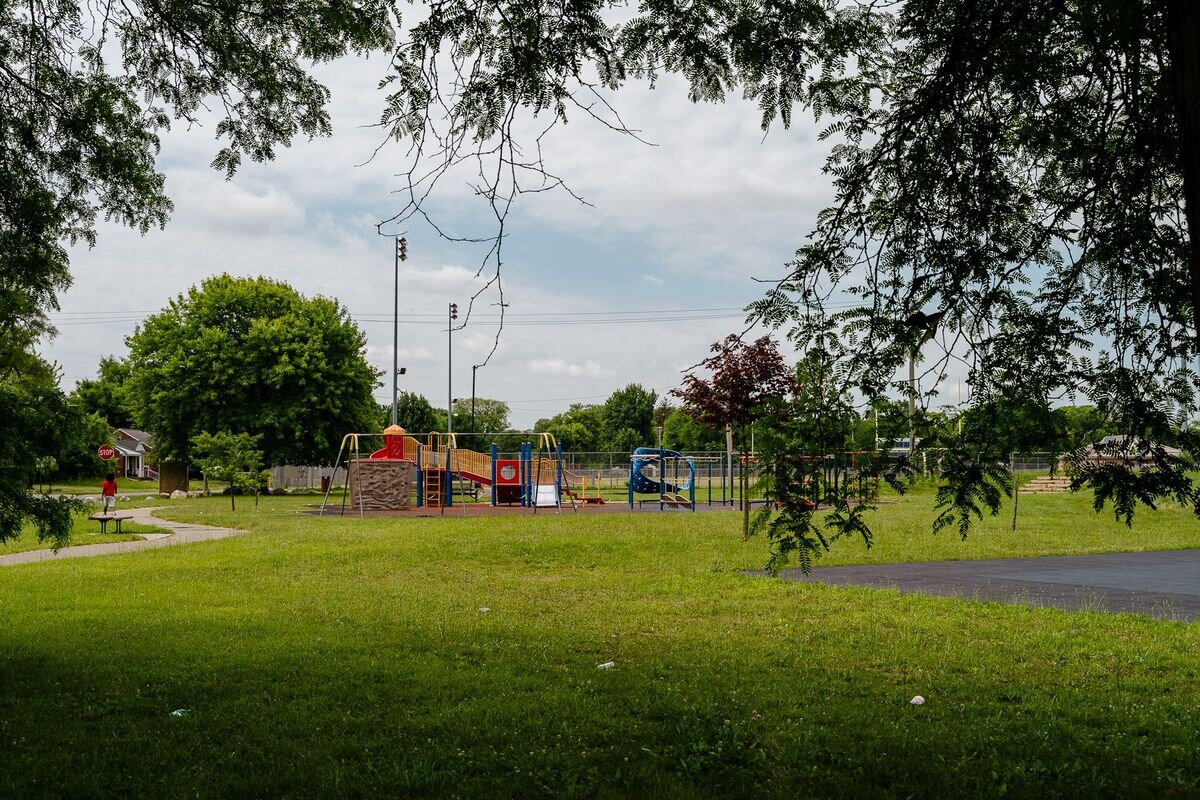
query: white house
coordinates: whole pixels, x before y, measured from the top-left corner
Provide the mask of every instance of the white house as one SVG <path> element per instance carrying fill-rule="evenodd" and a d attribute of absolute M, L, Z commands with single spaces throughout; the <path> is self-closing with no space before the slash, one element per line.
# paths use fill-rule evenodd
<path fill-rule="evenodd" d="M 146 465 L 146 457 L 152 450 L 152 434 L 136 429 L 118 428 L 116 434 L 113 445 L 117 451 L 118 457 L 117 472 L 124 477 L 144 479 L 157 477 L 157 472 Z"/>

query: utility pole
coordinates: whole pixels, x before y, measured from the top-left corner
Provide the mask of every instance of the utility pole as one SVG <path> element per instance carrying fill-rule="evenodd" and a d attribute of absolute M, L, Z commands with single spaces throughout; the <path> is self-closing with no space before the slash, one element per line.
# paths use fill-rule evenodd
<path fill-rule="evenodd" d="M 407 260 L 407 239 L 402 236 L 396 239 L 394 257 L 394 314 L 393 337 L 392 399 L 391 408 L 391 425 L 397 425 L 397 409 L 398 377 L 401 373 L 398 367 L 398 284 L 399 262 Z"/>
<path fill-rule="evenodd" d="M 909 405 L 909 455 L 911 460 L 915 452 L 915 429 L 916 407 L 916 388 L 915 365 L 915 352 L 909 357 L 909 386 L 910 390 Z"/>
<path fill-rule="evenodd" d="M 471 432 L 473 433 L 477 432 L 476 425 L 476 418 L 475 414 L 476 410 L 476 372 L 480 365 L 473 365 L 472 370 L 471 410 Z"/>
<path fill-rule="evenodd" d="M 457 303 L 450 302 L 448 306 L 448 383 L 447 406 L 447 433 L 453 433 L 452 410 L 452 343 L 453 323 L 458 317 Z"/>

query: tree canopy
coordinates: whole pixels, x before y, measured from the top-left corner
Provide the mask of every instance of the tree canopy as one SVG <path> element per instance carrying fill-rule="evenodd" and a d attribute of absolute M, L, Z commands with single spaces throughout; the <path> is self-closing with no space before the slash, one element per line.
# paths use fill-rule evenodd
<path fill-rule="evenodd" d="M 603 411 L 603 406 L 574 403 L 565 411 L 550 418 L 538 419 L 534 426 L 534 432 L 539 433 L 544 432 L 552 434 L 566 452 L 592 452 L 604 450 L 603 443 L 605 437 Z"/>
<path fill-rule="evenodd" d="M 377 422 L 377 407 L 371 395 L 380 374 L 365 362 L 365 337 L 338 302 L 325 297 L 305 298 L 284 283 L 262 278 L 236 278 L 226 275 L 210 278 L 170 302 L 169 307 L 147 319 L 128 340 L 130 373 L 126 395 L 141 426 L 154 433 L 156 452 L 166 459 L 187 460 L 192 439 L 200 432 L 246 433 L 261 437 L 258 444 L 269 464 L 319 464 L 331 461 L 345 432 L 373 430 Z"/>
<path fill-rule="evenodd" d="M 744 343 L 734 334 L 710 347 L 713 354 L 699 365 L 711 374 L 706 378 L 690 373 L 685 375 L 682 388 L 671 391 L 696 419 L 713 427 L 733 426 L 742 454 L 744 467 L 739 471 L 742 498 L 748 498 L 750 429 L 754 422 L 765 417 L 782 415 L 785 400 L 796 390 L 795 380 L 778 349 L 777 343 L 766 335 L 749 344 Z M 750 505 L 743 501 L 743 536 L 749 536 Z"/>
<path fill-rule="evenodd" d="M 70 284 L 67 244 L 95 242 L 97 219 L 104 218 L 144 231 L 165 224 L 172 208 L 156 163 L 160 134 L 177 118 L 193 124 L 206 114 L 219 141 L 213 165 L 231 175 L 242 159 L 265 160 L 296 137 L 329 134 L 328 90 L 306 72 L 307 66 L 346 54 L 391 47 L 395 4 L 387 0 L 294 2 L 152 3 L 87 4 L 72 0 L 0 4 L 0 410 L 0 540 L 18 531 L 27 516 L 60 541 L 69 531 L 69 504 L 26 496 L 31 462 L 55 446 L 54 419 L 63 399 L 32 352 L 37 341 L 54 333 L 46 314 L 58 308 L 57 294 Z"/>
<path fill-rule="evenodd" d="M 5 366 L 6 354 L 0 351 L 0 494 L 0 543 L 20 535 L 26 518 L 33 519 L 40 539 L 52 539 L 56 546 L 66 543 L 71 531 L 71 511 L 77 504 L 57 501 L 48 496 L 34 494 L 31 489 L 48 457 L 58 459 L 69 446 L 74 422 L 78 417 L 69 406 L 49 365 L 33 356 L 26 359 L 8 359 L 10 366 Z M 22 362 L 20 369 L 11 364 L 16 361 Z"/>
<path fill-rule="evenodd" d="M 445 429 L 445 412 L 439 413 L 423 395 L 406 391 L 398 393 L 397 402 L 397 423 L 409 433 L 424 433 Z M 385 404 L 381 409 L 382 415 L 380 429 L 386 428 L 391 422 L 391 406 Z"/>
<path fill-rule="evenodd" d="M 80 380 L 72 394 L 73 398 L 86 412 L 96 414 L 114 428 L 133 427 L 132 412 L 125 398 L 125 385 L 129 377 L 129 366 L 126 361 L 109 356 L 101 359 L 98 366 L 97 378 Z"/>
<path fill-rule="evenodd" d="M 653 445 L 657 442 L 654 432 L 654 413 L 657 396 L 655 392 L 647 389 L 638 384 L 631 384 L 612 393 L 604 403 L 602 412 L 605 434 L 603 442 L 605 449 L 626 452 L 632 447 Z"/>
<path fill-rule="evenodd" d="M 261 470 L 263 455 L 256 447 L 261 436 L 242 433 L 235 434 L 223 431 L 215 434 L 204 432 L 192 438 L 192 448 L 195 466 L 203 472 L 206 480 L 212 479 L 228 482 L 232 510 L 236 510 L 236 493 L 257 492 L 270 474 Z"/>

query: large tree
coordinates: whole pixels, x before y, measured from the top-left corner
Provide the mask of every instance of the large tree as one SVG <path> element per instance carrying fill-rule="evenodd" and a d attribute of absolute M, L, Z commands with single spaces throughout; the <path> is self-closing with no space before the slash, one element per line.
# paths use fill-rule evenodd
<path fill-rule="evenodd" d="M 265 160 L 296 137 L 329 134 L 328 90 L 305 71 L 309 64 L 392 45 L 394 4 L 388 0 L 339 0 L 194 3 L 172 2 L 81 3 L 76 0 L 34 0 L 0 4 L 0 406 L 16 412 L 0 414 L 0 536 L 19 527 L 23 518 L 31 513 L 40 525 L 60 529 L 70 520 L 64 508 L 48 500 L 20 501 L 30 463 L 47 444 L 39 434 L 43 420 L 30 417 L 25 410 L 48 390 L 33 370 L 13 365 L 30 359 L 36 341 L 53 333 L 46 314 L 57 308 L 57 294 L 70 284 L 67 244 L 96 241 L 96 221 L 102 217 L 144 231 L 165 224 L 172 207 L 156 164 L 160 134 L 175 118 L 191 123 L 210 122 L 219 141 L 213 166 L 231 175 L 242 159 Z M 41 414 L 52 414 L 58 399 L 43 404 Z"/>
<path fill-rule="evenodd" d="M 418 434 L 441 430 L 445 429 L 445 412 L 439 413 L 423 395 L 406 391 L 398 393 L 396 406 L 397 416 L 397 423 L 409 433 Z M 391 424 L 391 406 L 386 404 L 381 407 L 381 430 Z"/>
<path fill-rule="evenodd" d="M 680 451 L 723 451 L 725 447 L 725 439 L 724 430 L 702 422 L 682 408 L 670 407 L 663 419 L 663 443 L 665 447 Z"/>
<path fill-rule="evenodd" d="M 605 433 L 603 444 L 607 450 L 628 452 L 631 447 L 655 445 L 656 441 L 653 430 L 656 393 L 637 384 L 631 384 L 612 393 L 603 405 L 602 417 Z"/>
<path fill-rule="evenodd" d="M 684 376 L 682 387 L 671 392 L 683 401 L 685 410 L 698 420 L 715 428 L 732 427 L 741 451 L 741 467 L 739 471 L 743 512 L 743 536 L 748 537 L 750 530 L 749 479 L 751 426 L 760 419 L 783 416 L 784 401 L 795 390 L 795 381 L 774 340 L 765 336 L 747 345 L 733 334 L 710 347 L 713 355 L 701 362 L 700 367 L 709 373 L 707 378 L 691 373 Z"/>
<path fill-rule="evenodd" d="M 434 6 L 399 51 L 386 120 L 397 137 L 416 139 L 408 199 L 397 218 L 422 214 L 430 182 L 472 157 L 482 161 L 478 189 L 501 220 L 491 257 L 499 271 L 504 214 L 516 195 L 562 184 L 541 159 L 542 148 L 521 141 L 525 114 L 548 116 L 533 135 L 572 116 L 599 120 L 628 134 L 605 93 L 633 80 L 673 71 L 686 77 L 693 100 L 718 101 L 737 90 L 759 103 L 763 125 L 789 124 L 797 107 L 822 120 L 830 151 L 826 169 L 838 194 L 774 289 L 752 312 L 770 324 L 786 326 L 802 351 L 824 342 L 850 383 L 870 400 L 890 391 L 926 397 L 952 362 L 966 362 L 974 406 L 988 412 L 1012 390 L 1024 401 L 1086 395 L 1113 426 L 1150 443 L 1155 468 L 1082 473 L 1105 495 L 1147 500 L 1169 495 L 1200 509 L 1200 491 L 1163 445 L 1175 443 L 1194 456 L 1200 448 L 1196 433 L 1185 427 L 1200 390 L 1195 367 L 1200 319 L 1200 254 L 1192 245 L 1200 223 L 1200 6 L 1188 0 L 1037 0 L 1027 3 L 925 0 L 884 3 L 824 0 L 681 4 L 642 0 L 632 15 L 606 14 L 607 3 L 595 0 L 569 4 L 516 0 L 481 6 L 455 0 Z M 957 496 L 980 489 L 971 469 L 943 475 Z M 911 381 L 904 366 L 923 363 Z"/>
<path fill-rule="evenodd" d="M 133 423 L 132 412 L 125 398 L 125 384 L 129 376 L 129 363 L 111 356 L 100 359 L 97 378 L 80 380 L 71 396 L 84 411 L 97 415 L 114 428 L 131 427 Z"/>
<path fill-rule="evenodd" d="M 258 444 L 269 464 L 322 464 L 333 459 L 343 434 L 375 428 L 377 407 L 371 395 L 380 374 L 365 362 L 365 337 L 339 303 L 326 297 L 305 298 L 286 284 L 264 278 L 239 278 L 223 275 L 208 279 L 172 301 L 165 310 L 148 318 L 128 339 L 130 374 L 127 394 L 139 424 L 154 433 L 156 453 L 167 459 L 187 460 L 192 439 L 201 432 L 247 433 L 261 437 Z"/>
<path fill-rule="evenodd" d="M 605 439 L 604 420 L 604 406 L 574 403 L 567 410 L 552 417 L 537 420 L 533 429 L 535 433 L 545 432 L 552 434 L 565 451 L 576 453 L 601 451 Z"/>
<path fill-rule="evenodd" d="M 31 491 L 36 478 L 44 477 L 45 467 L 53 459 L 55 463 L 69 450 L 81 415 L 72 410 L 57 383 L 57 376 L 52 368 L 42 360 L 28 354 L 6 352 L 0 348 L 0 496 L 0 543 L 19 536 L 26 520 L 32 519 L 40 540 L 52 539 L 56 547 L 66 543 L 71 533 L 71 512 L 79 503 L 61 501 Z"/>

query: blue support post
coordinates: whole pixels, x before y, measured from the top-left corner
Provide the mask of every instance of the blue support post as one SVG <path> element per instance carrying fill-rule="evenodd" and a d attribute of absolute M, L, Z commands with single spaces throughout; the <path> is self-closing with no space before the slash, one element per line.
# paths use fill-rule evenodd
<path fill-rule="evenodd" d="M 529 498 L 530 490 L 529 485 L 531 477 L 529 450 L 531 446 L 529 442 L 520 444 L 520 467 L 521 505 L 526 508 L 530 506 Z"/>
<path fill-rule="evenodd" d="M 633 489 L 634 481 L 634 460 L 631 455 L 629 462 L 628 496 L 629 505 L 631 512 L 634 508 L 634 493 Z"/>
<path fill-rule="evenodd" d="M 444 474 L 445 488 L 444 499 L 442 505 L 443 509 L 447 507 L 452 507 L 454 502 L 453 493 L 453 477 L 451 469 L 451 448 L 448 444 L 445 450 L 445 465 Z"/>
<path fill-rule="evenodd" d="M 497 465 L 498 455 L 498 446 L 494 442 L 491 446 L 491 504 L 494 508 L 497 504 L 497 487 L 498 469 Z"/>
<path fill-rule="evenodd" d="M 689 472 L 689 499 L 691 511 L 694 513 L 696 509 L 695 494 L 695 487 L 696 473 L 694 461 L 688 462 Z"/>
<path fill-rule="evenodd" d="M 658 468 L 660 492 L 660 511 L 664 510 L 665 506 L 664 503 L 666 479 L 665 468 L 664 451 L 661 445 L 659 449 Z"/>

